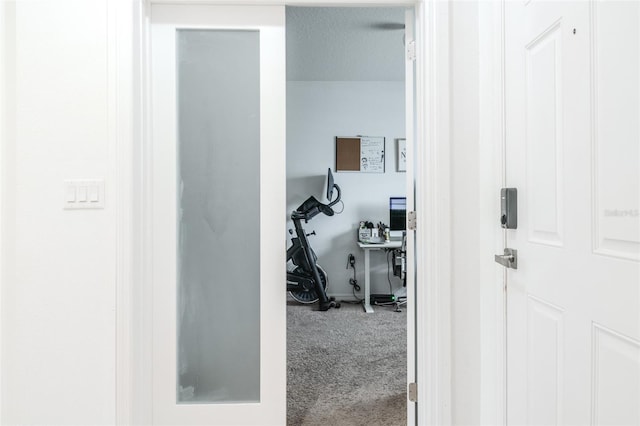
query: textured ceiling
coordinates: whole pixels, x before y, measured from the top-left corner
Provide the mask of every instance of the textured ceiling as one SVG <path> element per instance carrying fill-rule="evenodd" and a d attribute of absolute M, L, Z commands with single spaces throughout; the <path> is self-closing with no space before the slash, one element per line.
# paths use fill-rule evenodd
<path fill-rule="evenodd" d="M 404 81 L 404 51 L 403 38 L 404 8 L 371 8 L 353 7 L 349 8 L 309 7 L 287 7 L 286 18 L 287 80 L 320 81 Z"/>

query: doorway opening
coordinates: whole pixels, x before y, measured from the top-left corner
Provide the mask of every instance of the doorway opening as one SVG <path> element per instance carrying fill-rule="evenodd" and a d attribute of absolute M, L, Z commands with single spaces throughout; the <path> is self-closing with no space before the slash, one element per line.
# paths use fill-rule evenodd
<path fill-rule="evenodd" d="M 406 137 L 405 104 L 405 8 L 286 7 L 287 47 L 287 213 L 294 210 L 311 194 L 321 200 L 325 191 L 327 167 L 333 169 L 335 182 L 341 187 L 344 207 L 335 206 L 338 214 L 331 217 L 320 215 L 305 226 L 313 248 L 328 277 L 327 293 L 343 303 L 341 308 L 319 313 L 316 305 L 303 305 L 290 298 L 287 304 L 287 423 L 291 425 L 343 424 L 350 418 L 369 424 L 407 425 L 406 389 L 407 383 L 407 318 L 404 306 L 393 303 L 373 305 L 374 313 L 366 313 L 363 308 L 365 272 L 370 275 L 370 293 L 392 297 L 397 301 L 406 300 L 407 293 L 401 274 L 396 276 L 393 250 L 371 250 L 369 271 L 365 271 L 365 252 L 358 244 L 360 222 L 390 225 L 390 200 L 407 196 L 406 176 L 400 161 L 402 142 Z M 376 170 L 336 171 L 336 138 L 383 139 L 383 160 Z"/>

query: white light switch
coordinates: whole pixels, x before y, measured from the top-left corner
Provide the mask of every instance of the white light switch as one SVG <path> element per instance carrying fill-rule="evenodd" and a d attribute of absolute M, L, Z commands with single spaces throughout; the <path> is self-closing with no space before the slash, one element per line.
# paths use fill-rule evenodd
<path fill-rule="evenodd" d="M 80 182 L 77 186 L 77 201 L 81 203 L 87 202 L 87 188 L 86 184 Z"/>
<path fill-rule="evenodd" d="M 76 179 L 64 181 L 64 209 L 104 209 L 104 203 L 105 183 L 104 179 Z"/>
<path fill-rule="evenodd" d="M 66 188 L 66 202 L 69 203 L 75 203 L 76 201 L 76 190 L 75 186 L 71 186 L 67 185 Z"/>
<path fill-rule="evenodd" d="M 98 185 L 94 183 L 93 183 L 88 186 L 88 201 L 92 203 L 98 203 L 100 200 L 100 189 Z"/>

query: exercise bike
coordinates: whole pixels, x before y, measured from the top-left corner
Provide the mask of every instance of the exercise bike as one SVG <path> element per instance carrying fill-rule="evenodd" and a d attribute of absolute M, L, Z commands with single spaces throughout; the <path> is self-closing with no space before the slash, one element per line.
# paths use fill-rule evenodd
<path fill-rule="evenodd" d="M 300 205 L 291 215 L 295 230 L 295 235 L 291 239 L 292 244 L 287 251 L 287 263 L 291 262 L 293 266 L 292 270 L 287 270 L 287 290 L 294 300 L 306 304 L 311 304 L 319 301 L 319 311 L 325 311 L 331 308 L 339 308 L 340 304 L 333 298 L 329 298 L 326 293 L 328 282 L 327 274 L 317 263 L 317 257 L 311 247 L 307 237 L 311 235 L 316 235 L 314 231 L 307 234 L 302 226 L 302 220 L 306 223 L 320 213 L 330 216 L 334 215 L 333 205 L 340 201 L 341 193 L 339 186 L 334 183 L 331 170 L 329 167 L 327 178 L 327 198 L 330 204 L 324 204 L 318 201 L 315 197 L 311 196 Z M 332 200 L 334 187 L 337 191 L 336 199 Z M 293 236 L 293 230 L 289 228 L 289 233 Z"/>

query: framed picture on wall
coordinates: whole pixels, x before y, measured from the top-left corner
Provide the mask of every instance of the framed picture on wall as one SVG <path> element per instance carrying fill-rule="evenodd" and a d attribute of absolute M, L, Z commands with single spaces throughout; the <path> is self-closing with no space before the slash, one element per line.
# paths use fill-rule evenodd
<path fill-rule="evenodd" d="M 396 139 L 397 151 L 396 155 L 397 167 L 397 172 L 406 172 L 406 139 Z"/>

